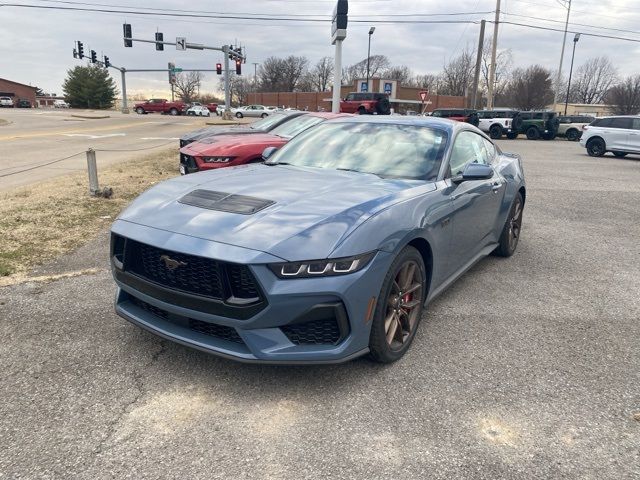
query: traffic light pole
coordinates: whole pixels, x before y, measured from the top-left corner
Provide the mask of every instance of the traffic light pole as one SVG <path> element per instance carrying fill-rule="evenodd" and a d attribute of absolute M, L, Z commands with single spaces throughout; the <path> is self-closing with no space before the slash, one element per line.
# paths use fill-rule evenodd
<path fill-rule="evenodd" d="M 122 69 L 119 69 L 121 73 L 121 79 L 122 101 L 122 106 L 121 110 L 123 114 L 128 114 L 129 112 L 127 100 L 126 85 L 126 69 L 124 68 L 120 68 Z"/>
<path fill-rule="evenodd" d="M 230 109 L 230 96 L 229 73 L 229 63 L 228 46 L 223 46 L 224 62 L 224 75 L 225 97 L 225 115 Z"/>

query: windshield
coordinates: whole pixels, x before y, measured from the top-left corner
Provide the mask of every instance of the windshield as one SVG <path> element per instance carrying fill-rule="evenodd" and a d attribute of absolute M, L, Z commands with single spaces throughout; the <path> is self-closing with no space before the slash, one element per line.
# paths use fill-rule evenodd
<path fill-rule="evenodd" d="M 351 170 L 367 173 L 371 173 L 387 178 L 401 178 L 427 180 L 434 180 L 437 176 L 448 139 L 445 131 L 424 126 L 393 124 L 365 123 L 325 123 L 306 132 L 290 142 L 275 154 L 271 162 L 276 163 L 285 163 L 296 166 Z"/>
<path fill-rule="evenodd" d="M 270 132 L 271 133 L 278 136 L 289 139 L 297 135 L 308 128 L 325 120 L 324 118 L 310 115 L 302 115 L 277 127 Z"/>
<path fill-rule="evenodd" d="M 287 116 L 283 114 L 274 113 L 262 119 L 257 121 L 251 124 L 249 128 L 263 131 L 267 131 L 274 125 L 278 123 Z"/>

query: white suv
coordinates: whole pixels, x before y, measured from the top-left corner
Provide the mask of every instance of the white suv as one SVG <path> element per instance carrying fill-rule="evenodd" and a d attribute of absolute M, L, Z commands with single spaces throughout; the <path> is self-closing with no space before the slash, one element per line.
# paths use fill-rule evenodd
<path fill-rule="evenodd" d="M 12 99 L 10 97 L 6 96 L 2 96 L 1 98 L 0 96 L 0 107 L 14 107 L 14 103 Z"/>
<path fill-rule="evenodd" d="M 603 155 L 607 152 L 611 152 L 618 157 L 623 157 L 630 153 L 640 154 L 640 116 L 617 116 L 599 118 L 587 126 L 583 127 L 583 134 L 580 140 L 580 145 L 586 148 L 589 155 L 598 157 Z"/>
<path fill-rule="evenodd" d="M 493 139 L 499 139 L 510 129 L 513 118 L 518 111 L 509 109 L 495 109 L 493 110 L 486 110 L 478 111 L 477 113 L 479 120 L 478 128 L 489 135 Z"/>

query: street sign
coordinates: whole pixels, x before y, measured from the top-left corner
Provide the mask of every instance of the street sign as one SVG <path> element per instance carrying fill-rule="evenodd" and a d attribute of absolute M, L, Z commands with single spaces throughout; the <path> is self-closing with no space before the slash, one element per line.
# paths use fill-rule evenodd
<path fill-rule="evenodd" d="M 176 50 L 186 51 L 186 38 L 184 37 L 176 37 Z"/>
<path fill-rule="evenodd" d="M 384 93 L 390 95 L 392 94 L 393 88 L 393 84 L 390 82 L 385 82 L 384 85 Z"/>
<path fill-rule="evenodd" d="M 179 73 L 183 72 L 183 69 L 179 67 L 174 67 L 173 69 L 172 67 L 172 72 L 175 73 Z"/>
<path fill-rule="evenodd" d="M 421 101 L 423 102 L 427 99 L 428 93 L 428 91 L 420 91 L 419 93 Z"/>
<path fill-rule="evenodd" d="M 332 34 L 332 45 L 339 41 L 345 40 L 347 35 L 348 13 L 348 0 L 338 0 L 335 7 L 333 14 L 331 34 Z"/>

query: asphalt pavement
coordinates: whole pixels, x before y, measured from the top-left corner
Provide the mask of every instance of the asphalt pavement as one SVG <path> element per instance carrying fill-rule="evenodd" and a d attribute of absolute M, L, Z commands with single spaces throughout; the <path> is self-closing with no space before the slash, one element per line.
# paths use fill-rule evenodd
<path fill-rule="evenodd" d="M 528 186 L 521 243 L 511 259 L 484 259 L 428 308 L 410 352 L 400 362 L 384 367 L 362 359 L 336 366 L 284 367 L 237 364 L 164 341 L 125 322 L 113 313 L 114 284 L 108 271 L 106 231 L 77 251 L 37 270 L 37 276 L 78 272 L 92 267 L 98 270 L 47 282 L 27 282 L 0 290 L 0 478 L 38 478 L 349 479 L 472 479 L 525 478 L 640 479 L 640 221 L 640 158 L 589 158 L 576 142 L 500 141 L 502 148 L 523 154 Z"/>

